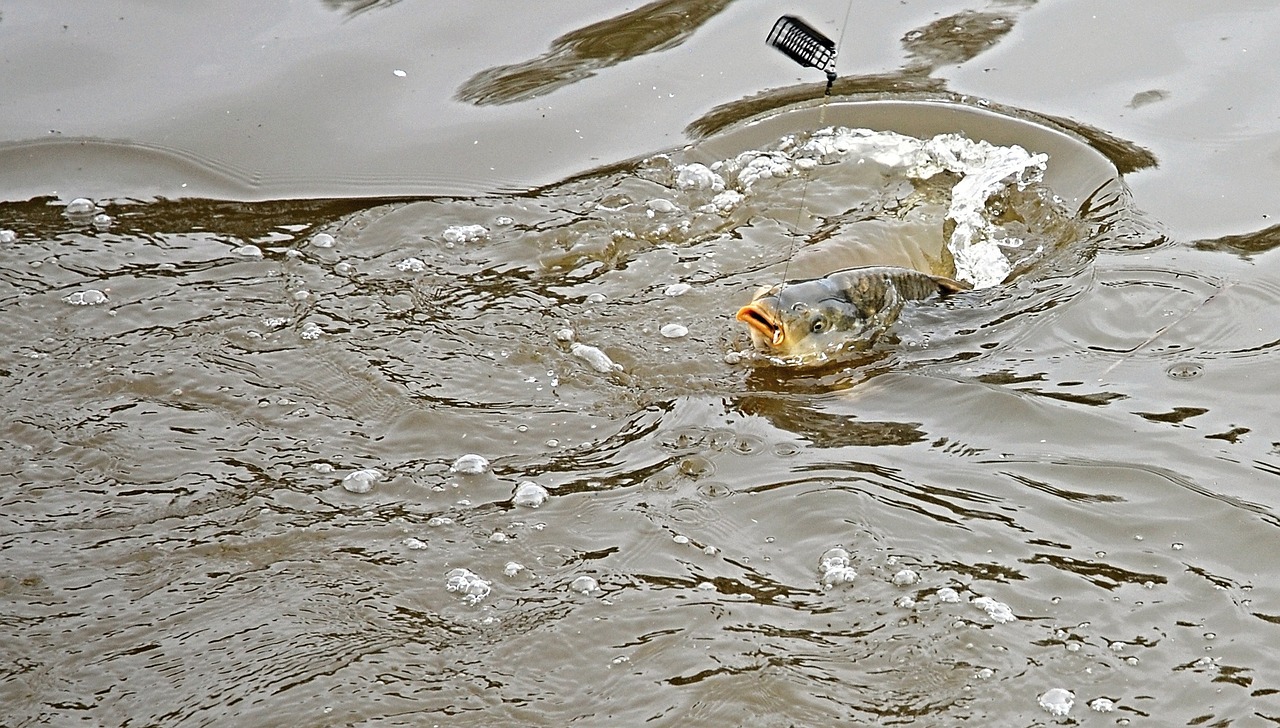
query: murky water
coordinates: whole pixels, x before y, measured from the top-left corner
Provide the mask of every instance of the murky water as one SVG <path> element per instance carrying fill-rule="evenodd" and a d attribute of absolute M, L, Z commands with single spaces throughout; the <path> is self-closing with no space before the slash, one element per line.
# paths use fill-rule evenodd
<path fill-rule="evenodd" d="M 1075 120 L 1059 126 L 1038 115 L 921 88 L 936 69 L 999 48 L 1013 14 L 960 14 L 902 40 L 910 62 L 870 100 L 808 103 L 741 121 L 797 91 L 705 111 L 696 144 L 601 160 L 606 166 L 536 190 L 396 199 L 154 200 L 134 186 L 69 209 L 70 196 L 0 203 L 0 406 L 5 413 L 0 451 L 0 716 L 4 725 L 662 725 L 1049 724 L 1252 725 L 1280 721 L 1280 596 L 1271 576 L 1280 454 L 1274 432 L 1280 262 L 1274 229 L 1194 241 L 1169 232 L 1115 174 L 1153 168 L 1150 152 Z M 875 127 L 926 136 L 948 127 L 1048 155 L 1043 186 L 984 210 L 1001 234 L 1024 238 L 1009 282 L 910 309 L 872 348 L 823 367 L 789 368 L 753 357 L 734 312 L 759 284 L 775 282 L 795 246 L 793 278 L 893 253 L 896 262 L 947 268 L 949 178 L 909 180 L 897 168 L 838 153 L 743 185 L 744 150 L 785 151 L 820 124 Z M 686 38 L 720 8 L 679 24 L 664 3 L 555 43 L 516 87 L 497 82 L 510 67 L 472 78 L 487 104 L 520 103 L 533 77 L 546 94 Z M 670 30 L 595 49 L 586 42 L 647 24 Z"/>

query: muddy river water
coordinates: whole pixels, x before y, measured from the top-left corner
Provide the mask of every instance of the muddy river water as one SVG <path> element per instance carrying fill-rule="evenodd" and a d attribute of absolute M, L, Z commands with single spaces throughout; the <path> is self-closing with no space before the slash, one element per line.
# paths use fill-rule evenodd
<path fill-rule="evenodd" d="M 791 6 L 676 0 L 623 4 L 316 0 L 286 4 L 231 3 L 217 11 L 124 3 L 21 4 L 0 9 L 0 707 L 0 726 L 393 725 L 419 726 L 1266 725 L 1280 724 L 1280 494 L 1279 368 L 1280 234 L 1273 226 L 1280 157 L 1279 10 L 1267 2 L 806 2 Z M 817 366 L 793 367 L 756 355 L 734 313 L 759 285 L 885 261 L 957 276 L 955 191 L 990 159 L 946 172 L 881 132 L 927 141 L 943 133 L 1045 156 L 1029 177 L 978 200 L 979 235 L 1011 260 L 1009 273 L 945 300 L 910 306 L 874 344 Z M 821 73 L 797 67 L 762 42 L 780 12 L 796 13 L 840 42 L 839 77 L 825 102 Z"/>

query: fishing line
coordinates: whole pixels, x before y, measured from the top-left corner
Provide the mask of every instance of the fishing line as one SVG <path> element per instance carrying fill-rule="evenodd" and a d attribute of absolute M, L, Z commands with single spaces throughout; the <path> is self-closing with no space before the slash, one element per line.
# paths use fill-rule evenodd
<path fill-rule="evenodd" d="M 796 16 L 784 15 L 777 20 L 765 41 L 804 67 L 813 67 L 826 73 L 827 80 L 816 129 L 821 129 L 825 122 L 825 116 L 834 83 L 837 77 L 836 69 L 837 43 L 833 41 Z M 796 251 L 797 239 L 804 211 L 810 174 L 806 171 L 803 177 L 799 204 L 795 225 L 796 235 L 792 237 L 784 266 L 780 288 L 785 287 L 790 263 Z M 839 39 L 842 44 L 853 2 L 849 0 Z"/>
<path fill-rule="evenodd" d="M 1176 320 L 1160 328 L 1152 335 L 1144 341 L 1131 349 L 1120 358 L 1109 366 L 1099 377 L 1100 382 L 1121 364 L 1129 360 L 1140 351 L 1148 346 L 1165 333 L 1178 325 L 1235 285 L 1234 280 L 1222 284 L 1208 297 L 1185 312 Z"/>

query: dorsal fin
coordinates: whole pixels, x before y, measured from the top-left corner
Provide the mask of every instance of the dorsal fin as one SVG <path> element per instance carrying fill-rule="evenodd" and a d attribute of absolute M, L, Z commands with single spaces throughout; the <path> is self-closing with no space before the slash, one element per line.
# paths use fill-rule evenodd
<path fill-rule="evenodd" d="M 972 290 L 972 284 L 942 276 L 930 275 L 929 277 L 938 285 L 939 291 L 942 295 L 946 295 Z"/>

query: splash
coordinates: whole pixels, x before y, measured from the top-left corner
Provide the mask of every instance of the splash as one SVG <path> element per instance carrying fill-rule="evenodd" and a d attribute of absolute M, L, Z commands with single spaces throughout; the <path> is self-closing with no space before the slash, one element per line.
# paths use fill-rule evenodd
<path fill-rule="evenodd" d="M 747 151 L 706 168 L 726 180 L 727 191 L 742 195 L 729 206 L 723 200 L 711 203 L 712 209 L 722 210 L 740 204 L 768 180 L 785 178 L 810 171 L 821 165 L 874 163 L 887 173 L 911 180 L 929 180 L 945 172 L 958 180 L 951 187 L 946 219 L 954 224 L 946 244 L 954 260 L 956 277 L 982 289 L 1002 283 L 1015 267 L 1005 250 L 1024 246 L 1024 238 L 1001 227 L 990 210 L 998 197 L 1010 190 L 1022 191 L 1042 182 L 1049 158 L 1044 154 L 1033 154 L 1019 146 L 1001 146 L 955 134 L 941 134 L 925 140 L 896 133 L 841 127 L 829 127 L 806 135 L 788 135 L 779 140 L 776 149 Z M 689 166 L 676 168 L 677 177 L 685 175 Z"/>

